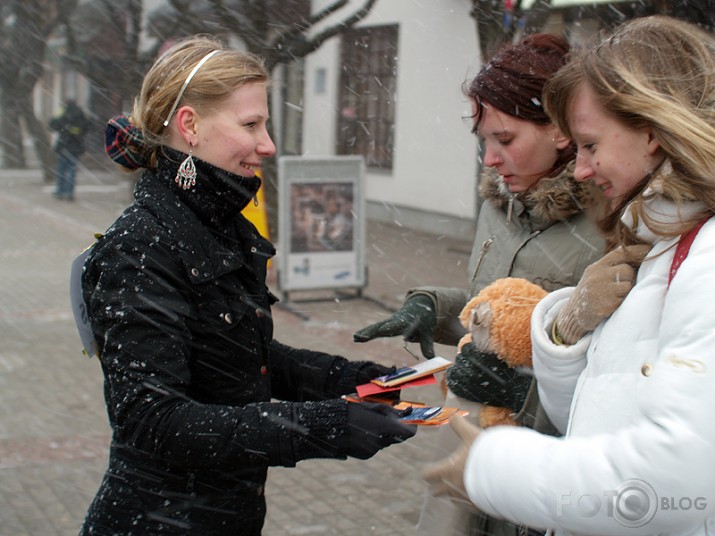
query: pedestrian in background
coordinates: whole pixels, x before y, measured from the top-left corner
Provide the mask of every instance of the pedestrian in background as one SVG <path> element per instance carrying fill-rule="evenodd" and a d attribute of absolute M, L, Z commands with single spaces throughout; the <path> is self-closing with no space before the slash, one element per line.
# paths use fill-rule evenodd
<path fill-rule="evenodd" d="M 436 494 L 450 490 L 491 515 L 550 530 L 549 534 L 627 534 L 708 535 L 715 529 L 715 427 L 712 416 L 715 394 L 715 221 L 715 37 L 697 26 L 668 17 L 656 16 L 626 21 L 595 47 L 586 48 L 550 81 L 544 92 L 546 109 L 560 128 L 578 144 L 576 179 L 595 183 L 610 201 L 610 210 L 601 221 L 601 228 L 619 247 L 587 269 L 578 286 L 554 291 L 537 304 L 531 323 L 535 370 L 544 409 L 567 438 L 554 438 L 523 429 L 503 427 L 482 431 L 460 420 L 454 423 L 465 443 L 461 450 L 426 472 Z M 615 263 L 612 253 L 629 261 Z"/>
<path fill-rule="evenodd" d="M 228 49 L 216 39 L 198 36 L 177 43 L 158 58 L 146 76 L 131 116 L 111 119 L 106 130 L 107 152 L 124 169 L 145 169 L 135 189 L 135 201 L 91 248 L 82 276 L 82 287 L 105 378 L 105 397 L 112 433 L 108 469 L 81 528 L 81 534 L 261 535 L 266 506 L 264 490 L 268 466 L 290 466 L 309 458 L 367 459 L 386 446 L 407 440 L 416 429 L 402 424 L 396 411 L 386 404 L 349 403 L 340 396 L 354 392 L 356 386 L 395 369 L 367 361 L 351 361 L 340 356 L 289 347 L 274 340 L 271 306 L 277 300 L 266 286 L 266 267 L 276 250 L 240 212 L 253 199 L 262 182 L 255 174 L 264 158 L 272 157 L 276 150 L 266 128 L 269 117 L 267 102 L 268 73 L 259 57 Z"/>
<path fill-rule="evenodd" d="M 58 116 L 51 119 L 48 126 L 58 133 L 54 146 L 54 150 L 57 155 L 55 178 L 55 188 L 53 195 L 58 199 L 70 201 L 74 200 L 75 181 L 79 159 L 85 151 L 85 137 L 90 126 L 90 121 L 77 103 L 73 100 L 69 100 L 63 112 Z"/>
<path fill-rule="evenodd" d="M 463 89 L 472 104 L 473 131 L 484 145 L 484 171 L 480 180 L 481 205 L 469 268 L 468 288 L 421 287 L 409 290 L 403 307 L 390 318 L 357 332 L 354 340 L 361 342 L 380 337 L 403 335 L 408 341 L 419 341 L 424 357 L 434 356 L 433 341 L 455 346 L 465 331 L 459 322 L 459 314 L 470 299 L 497 279 L 508 277 L 524 278 L 550 291 L 577 283 L 586 267 L 604 254 L 604 243 L 586 210 L 603 198 L 596 188 L 573 180 L 575 146 L 550 120 L 542 106 L 542 87 L 566 61 L 570 46 L 563 38 L 548 34 L 533 34 L 499 51 Z M 417 531 L 419 535 L 517 534 L 521 529 L 504 522 L 493 520 L 444 499 L 426 496 Z M 448 372 L 450 391 L 444 404 L 470 410 L 469 419 L 478 423 L 481 395 L 483 380 L 472 373 L 479 368 L 479 355 L 474 344 L 466 344 Z M 521 424 L 557 434 L 539 407 L 537 392 L 531 376 L 522 375 L 512 384 L 515 420 Z M 448 427 L 437 432 L 434 455 L 441 457 L 455 448 L 459 441 Z"/>

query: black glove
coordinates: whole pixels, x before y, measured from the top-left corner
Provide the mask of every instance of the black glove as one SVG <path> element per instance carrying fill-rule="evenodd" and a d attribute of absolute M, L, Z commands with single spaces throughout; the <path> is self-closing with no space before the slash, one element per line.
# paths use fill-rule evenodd
<path fill-rule="evenodd" d="M 385 404 L 373 403 L 348 403 L 347 410 L 347 430 L 346 439 L 347 443 L 346 452 L 348 456 L 364 460 L 370 458 L 380 450 L 394 443 L 400 443 L 415 435 L 417 426 L 402 424 L 399 420 L 400 412 Z"/>
<path fill-rule="evenodd" d="M 377 377 L 386 375 L 396 372 L 396 366 L 387 367 L 373 362 L 363 362 L 363 365 L 360 367 L 355 376 L 355 385 L 362 385 Z"/>
<path fill-rule="evenodd" d="M 377 377 L 394 373 L 398 368 L 395 366 L 387 367 L 376 363 L 368 362 L 358 372 L 356 376 L 356 386 L 364 384 Z M 390 400 L 400 400 L 401 390 L 394 390 L 379 394 L 380 398 Z"/>
<path fill-rule="evenodd" d="M 510 408 L 513 412 L 518 412 L 525 402 L 532 379 L 531 375 L 510 367 L 494 353 L 481 352 L 475 348 L 474 343 L 468 343 L 463 346 L 460 352 L 456 357 L 454 365 L 447 369 L 446 376 L 447 385 L 454 394 L 468 400 L 493 406 Z"/>
<path fill-rule="evenodd" d="M 396 370 L 396 366 L 388 367 L 369 361 L 351 361 L 341 357 L 337 356 L 328 372 L 328 378 L 326 387 L 314 398 L 318 399 L 339 397 L 346 394 L 350 394 L 356 392 L 356 386 L 367 383 L 374 378 L 392 373 Z"/>
<path fill-rule="evenodd" d="M 431 358 L 435 356 L 434 349 L 434 333 L 436 325 L 436 315 L 434 303 L 429 296 L 418 294 L 407 299 L 399 310 L 386 320 L 368 326 L 356 332 L 353 336 L 355 342 L 366 342 L 376 338 L 402 335 L 407 342 L 419 342 L 422 354 L 426 358 Z"/>

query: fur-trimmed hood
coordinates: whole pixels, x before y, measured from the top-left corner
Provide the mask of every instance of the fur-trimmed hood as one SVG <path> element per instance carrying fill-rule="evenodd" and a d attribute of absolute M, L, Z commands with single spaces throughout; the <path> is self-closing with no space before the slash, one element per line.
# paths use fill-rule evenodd
<path fill-rule="evenodd" d="M 598 200 L 603 198 L 602 194 L 590 181 L 578 182 L 573 177 L 575 163 L 571 162 L 563 171 L 554 177 L 544 177 L 529 191 L 523 194 L 511 194 L 503 183 L 502 178 L 494 168 L 486 168 L 481 176 L 479 190 L 481 197 L 497 208 L 507 211 L 509 203 L 513 200 L 513 214 L 517 216 L 526 211 L 533 220 L 549 223 L 565 220 L 586 210 L 586 208 L 595 206 Z"/>

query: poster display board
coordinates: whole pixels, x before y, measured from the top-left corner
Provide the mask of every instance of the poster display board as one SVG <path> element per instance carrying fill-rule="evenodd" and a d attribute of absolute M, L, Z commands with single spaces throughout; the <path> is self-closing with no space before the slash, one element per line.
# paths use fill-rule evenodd
<path fill-rule="evenodd" d="M 364 239 L 365 230 L 364 213 L 364 161 L 362 156 L 344 156 L 317 158 L 293 156 L 283 156 L 278 159 L 280 251 L 277 258 L 279 285 L 282 291 L 319 289 L 362 288 L 366 285 Z"/>

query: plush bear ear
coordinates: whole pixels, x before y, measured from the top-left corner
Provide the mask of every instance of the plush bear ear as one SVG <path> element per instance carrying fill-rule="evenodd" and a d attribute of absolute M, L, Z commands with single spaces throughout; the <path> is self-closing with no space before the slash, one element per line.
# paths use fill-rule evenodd
<path fill-rule="evenodd" d="M 485 352 L 495 352 L 491 343 L 492 303 L 485 301 L 478 304 L 472 309 L 471 320 L 468 328 L 471 334 L 472 340 L 477 350 Z"/>
<path fill-rule="evenodd" d="M 459 318 L 460 322 L 465 329 L 469 330 L 469 327 L 471 319 L 472 310 L 480 303 L 485 300 L 478 295 L 470 299 L 464 307 L 460 313 Z"/>

